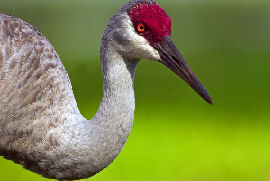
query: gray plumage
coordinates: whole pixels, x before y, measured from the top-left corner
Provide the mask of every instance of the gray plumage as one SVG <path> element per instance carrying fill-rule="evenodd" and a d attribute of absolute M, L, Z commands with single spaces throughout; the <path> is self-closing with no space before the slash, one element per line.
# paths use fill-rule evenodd
<path fill-rule="evenodd" d="M 135 106 L 134 89 L 134 78 L 136 66 L 142 58 L 163 63 L 183 79 L 208 102 L 212 103 L 211 99 L 206 90 L 189 67 L 170 39 L 170 34 L 159 37 L 159 42 L 153 45 L 143 36 L 135 30 L 134 25 L 128 13 L 134 7 L 140 4 L 152 5 L 155 1 L 149 0 L 132 0 L 120 8 L 110 20 L 104 33 L 100 52 L 103 76 L 103 97 L 98 110 L 92 120 L 86 120 L 79 112 L 68 75 L 59 57 L 47 39 L 36 29 L 22 20 L 0 13 L 0 155 L 17 163 L 22 164 L 25 168 L 40 174 L 48 178 L 53 178 L 64 180 L 87 178 L 99 172 L 106 167 L 115 159 L 122 149 L 129 135 L 133 123 Z M 165 12 L 158 6 L 154 4 L 158 11 L 166 18 Z M 155 17 L 150 14 L 153 22 L 160 16 Z M 161 30 L 163 22 L 158 21 Z"/>
<path fill-rule="evenodd" d="M 90 177 L 110 164 L 120 152 L 131 130 L 134 114 L 135 105 L 133 83 L 135 68 L 140 58 L 150 58 L 148 57 L 133 57 L 134 51 L 129 57 L 124 59 L 122 54 L 117 53 L 120 48 L 128 55 L 128 51 L 138 47 L 127 45 L 130 41 L 137 42 L 142 41 L 142 46 L 138 51 L 150 51 L 151 56 L 159 56 L 157 52 L 144 40 L 136 35 L 126 11 L 139 3 L 152 3 L 153 1 L 140 0 L 138 1 L 131 1 L 119 9 L 117 13 L 112 17 L 104 34 L 101 51 L 101 60 L 103 66 L 104 92 L 103 98 L 99 108 L 94 118 L 90 120 L 83 119 L 77 107 L 68 75 L 59 57 L 49 42 L 37 29 L 20 19 L 0 14 L 0 142 L 0 155 L 17 163 L 22 164 L 25 168 L 43 175 L 44 177 L 62 179 L 77 179 Z M 120 40 L 127 37 L 126 46 Z M 133 34 L 128 34 L 129 31 L 134 31 Z M 122 26 L 122 30 L 118 31 Z"/>

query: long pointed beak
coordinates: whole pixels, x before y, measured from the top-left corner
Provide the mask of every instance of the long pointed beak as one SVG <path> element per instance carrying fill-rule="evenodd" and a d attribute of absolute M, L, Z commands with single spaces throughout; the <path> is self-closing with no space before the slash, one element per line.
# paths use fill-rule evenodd
<path fill-rule="evenodd" d="M 169 68 L 179 76 L 193 88 L 202 98 L 210 104 L 213 104 L 212 100 L 206 89 L 196 76 L 192 71 L 182 55 L 173 43 L 170 37 L 171 36 L 165 36 L 160 43 L 155 43 L 154 48 L 159 52 L 161 57 L 160 62 L 165 65 Z"/>

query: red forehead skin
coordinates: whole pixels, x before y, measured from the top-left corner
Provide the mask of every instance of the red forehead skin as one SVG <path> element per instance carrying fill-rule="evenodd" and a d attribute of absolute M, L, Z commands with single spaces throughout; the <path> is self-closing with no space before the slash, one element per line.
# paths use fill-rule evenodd
<path fill-rule="evenodd" d="M 140 4 L 132 8 L 129 13 L 130 18 L 133 23 L 135 28 L 137 24 L 143 22 L 147 27 L 147 31 L 143 33 L 140 33 L 140 35 L 145 37 L 149 42 L 152 45 L 161 41 L 163 36 L 167 36 L 171 35 L 171 21 L 169 17 L 166 13 L 158 4 L 154 3 L 150 5 L 148 4 Z"/>

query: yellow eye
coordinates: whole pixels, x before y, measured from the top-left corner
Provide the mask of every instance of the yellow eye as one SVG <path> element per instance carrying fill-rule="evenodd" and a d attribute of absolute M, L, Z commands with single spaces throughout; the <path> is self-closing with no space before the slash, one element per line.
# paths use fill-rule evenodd
<path fill-rule="evenodd" d="M 143 23 L 139 23 L 138 25 L 137 23 L 137 31 L 141 33 L 146 31 L 146 28 L 144 24 Z"/>

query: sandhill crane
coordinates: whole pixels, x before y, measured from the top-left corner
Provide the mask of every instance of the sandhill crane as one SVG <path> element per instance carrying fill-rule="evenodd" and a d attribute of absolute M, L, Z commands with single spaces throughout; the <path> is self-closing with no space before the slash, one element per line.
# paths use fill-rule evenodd
<path fill-rule="evenodd" d="M 101 49 L 101 59 L 103 75 L 103 97 L 96 115 L 90 120 L 86 120 L 79 112 L 68 75 L 59 57 L 47 39 L 34 27 L 20 19 L 0 13 L 0 155 L 22 165 L 27 169 L 40 174 L 45 177 L 66 180 L 86 178 L 90 177 L 104 169 L 117 157 L 125 143 L 131 130 L 134 116 L 135 103 L 133 82 L 136 67 L 140 59 L 146 59 L 160 62 L 168 67 L 185 81 L 203 98 L 212 105 L 211 99 L 206 90 L 189 67 L 180 53 L 171 41 L 171 21 L 164 10 L 153 0 L 132 0 L 120 8 L 110 20 L 104 33 Z"/>

